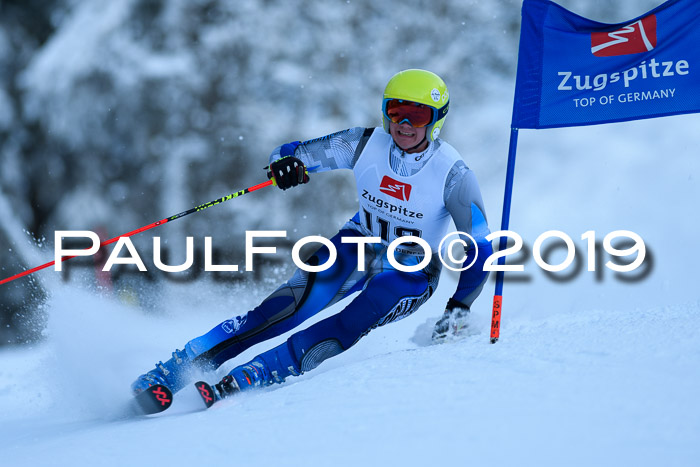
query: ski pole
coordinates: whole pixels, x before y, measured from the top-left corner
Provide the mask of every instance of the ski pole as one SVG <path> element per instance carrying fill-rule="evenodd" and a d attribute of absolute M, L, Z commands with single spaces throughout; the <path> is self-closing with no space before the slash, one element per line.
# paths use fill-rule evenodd
<path fill-rule="evenodd" d="M 132 236 L 139 233 L 175 220 L 196 212 L 199 212 L 208 208 L 240 196 L 260 189 L 271 185 L 275 185 L 274 178 L 267 181 L 225 196 L 182 212 L 167 218 L 155 222 L 119 236 L 113 238 L 100 243 L 100 248 L 118 241 L 119 238 Z M 0 285 L 28 275 L 51 266 L 55 264 L 55 260 L 42 265 L 22 272 L 2 280 L 0 280 Z M 61 262 L 76 257 L 74 256 L 66 256 L 61 258 Z"/>

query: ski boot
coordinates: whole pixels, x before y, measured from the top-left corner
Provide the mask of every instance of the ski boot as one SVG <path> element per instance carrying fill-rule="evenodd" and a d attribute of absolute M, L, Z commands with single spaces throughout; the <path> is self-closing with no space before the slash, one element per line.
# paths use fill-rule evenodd
<path fill-rule="evenodd" d="M 212 386 L 203 381 L 196 382 L 195 386 L 207 408 L 208 408 L 216 402 L 242 391 L 246 391 L 253 388 L 267 386 L 276 382 L 282 382 L 285 380 L 277 381 L 273 379 L 267 366 L 261 356 L 259 356 L 246 364 L 236 367 L 218 383 Z"/>
<path fill-rule="evenodd" d="M 248 363 L 239 366 L 230 371 L 220 382 L 212 386 L 203 381 L 196 382 L 195 386 L 207 408 L 218 401 L 240 392 L 284 382 L 286 376 L 300 374 L 299 370 L 290 365 L 284 370 L 280 369 L 272 370 L 265 360 L 264 355 L 275 363 L 279 363 L 278 347 L 256 357 Z M 285 343 L 279 347 L 287 347 Z"/>
<path fill-rule="evenodd" d="M 131 388 L 134 395 L 137 395 L 148 388 L 154 385 L 161 385 L 167 387 L 173 394 L 184 387 L 188 380 L 189 373 L 193 366 L 190 358 L 187 354 L 186 350 L 177 350 L 172 353 L 172 358 L 165 362 L 159 362 L 154 369 L 140 376 L 132 383 Z"/>

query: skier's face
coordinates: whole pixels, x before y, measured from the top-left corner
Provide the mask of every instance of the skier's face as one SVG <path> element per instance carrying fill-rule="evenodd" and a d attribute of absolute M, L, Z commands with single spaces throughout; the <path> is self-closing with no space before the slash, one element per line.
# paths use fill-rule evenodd
<path fill-rule="evenodd" d="M 399 124 L 390 121 L 390 133 L 398 147 L 409 153 L 415 153 L 424 151 L 428 145 L 428 141 L 423 141 L 426 133 L 426 127 L 414 128 L 410 123 L 406 122 Z M 424 142 L 420 146 L 413 148 L 422 141 Z"/>

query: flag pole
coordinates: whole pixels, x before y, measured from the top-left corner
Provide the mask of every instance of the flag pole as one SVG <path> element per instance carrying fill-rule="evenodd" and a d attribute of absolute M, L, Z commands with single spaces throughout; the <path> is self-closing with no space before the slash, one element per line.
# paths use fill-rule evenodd
<path fill-rule="evenodd" d="M 518 129 L 511 127 L 505 189 L 503 204 L 501 227 L 501 231 L 505 231 L 509 229 L 509 221 L 513 184 L 518 135 Z M 494 297 L 493 302 L 490 341 L 492 345 L 498 341 L 500 334 L 500 328 L 502 309 L 502 295 L 503 291 L 504 271 L 497 271 Z M 507 237 L 501 235 L 498 250 L 501 251 L 505 250 L 507 246 Z M 498 265 L 501 266 L 505 265 L 505 256 L 498 257 Z"/>

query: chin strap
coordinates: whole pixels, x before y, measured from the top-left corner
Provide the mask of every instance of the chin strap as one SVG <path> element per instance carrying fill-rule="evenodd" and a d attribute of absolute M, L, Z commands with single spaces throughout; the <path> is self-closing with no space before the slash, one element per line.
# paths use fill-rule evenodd
<path fill-rule="evenodd" d="M 423 136 L 425 137 L 417 144 L 407 149 L 400 148 L 405 152 L 408 152 L 412 150 L 416 149 L 422 145 L 427 139 L 427 136 Z"/>

